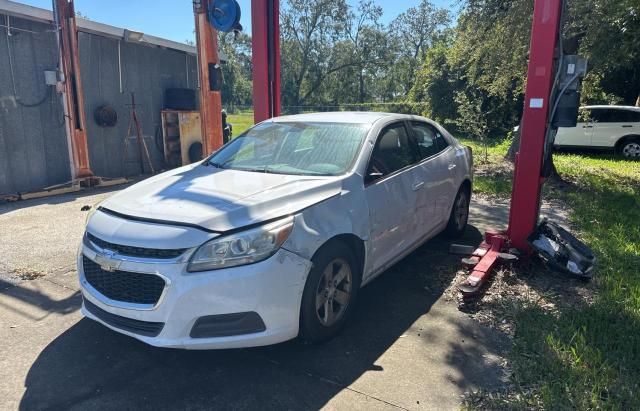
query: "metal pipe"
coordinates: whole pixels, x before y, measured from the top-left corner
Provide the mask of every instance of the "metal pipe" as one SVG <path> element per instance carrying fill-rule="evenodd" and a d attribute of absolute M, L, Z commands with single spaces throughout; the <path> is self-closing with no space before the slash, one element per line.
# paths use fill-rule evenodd
<path fill-rule="evenodd" d="M 185 59 L 186 77 L 186 87 L 189 88 L 189 68 L 188 59 L 188 55 L 189 54 L 185 53 Z"/>
<path fill-rule="evenodd" d="M 119 91 L 122 95 L 123 91 L 122 70 L 121 53 L 121 40 L 118 40 L 118 49 L 117 47 L 118 55 L 118 63 L 119 83 Z"/>

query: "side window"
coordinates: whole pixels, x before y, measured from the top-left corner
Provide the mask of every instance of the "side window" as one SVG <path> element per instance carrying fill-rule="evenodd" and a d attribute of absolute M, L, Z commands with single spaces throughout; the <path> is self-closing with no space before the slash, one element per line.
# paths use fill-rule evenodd
<path fill-rule="evenodd" d="M 580 109 L 579 111 L 578 118 L 578 122 L 587 123 L 593 122 L 593 118 L 592 111 L 588 109 Z"/>
<path fill-rule="evenodd" d="M 367 181 L 372 181 L 392 173 L 409 165 L 414 162 L 413 154 L 410 148 L 405 127 L 403 123 L 396 123 L 385 128 L 380 134 L 377 141 L 369 163 Z"/>
<path fill-rule="evenodd" d="M 628 111 L 627 113 L 627 117 L 629 117 L 624 121 L 629 122 L 640 122 L 640 111 Z"/>
<path fill-rule="evenodd" d="M 437 129 L 426 123 L 413 121 L 411 125 L 412 130 L 416 139 L 421 159 L 424 159 L 434 155 L 445 149 L 448 145 L 447 141 L 441 133 Z"/>
<path fill-rule="evenodd" d="M 618 110 L 614 109 L 612 110 L 607 110 L 608 112 L 608 121 L 606 122 L 615 122 L 615 123 L 628 121 L 628 112 L 625 110 Z"/>
<path fill-rule="evenodd" d="M 443 135 L 437 130 L 436 131 L 436 138 L 438 145 L 440 151 L 442 151 L 448 147 L 450 145 L 449 144 Z"/>
<path fill-rule="evenodd" d="M 592 115 L 595 121 L 599 123 L 625 122 L 624 118 L 626 117 L 625 113 L 621 110 L 609 109 L 592 109 Z"/>

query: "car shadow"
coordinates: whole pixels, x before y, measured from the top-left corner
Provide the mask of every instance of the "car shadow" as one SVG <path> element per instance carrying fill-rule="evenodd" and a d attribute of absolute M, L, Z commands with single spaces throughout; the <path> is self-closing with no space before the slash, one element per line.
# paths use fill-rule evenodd
<path fill-rule="evenodd" d="M 346 329 L 337 337 L 322 345 L 309 345 L 297 339 L 274 346 L 232 350 L 188 351 L 155 348 L 110 330 L 88 319 L 82 319 L 51 342 L 41 352 L 32 365 L 25 380 L 26 390 L 20 404 L 20 409 L 209 409 L 320 409 L 345 388 L 358 396 L 358 391 L 347 388 L 365 374 L 383 372 L 385 366 L 377 363 L 378 359 L 409 331 L 419 318 L 426 315 L 432 321 L 448 321 L 447 314 L 431 309 L 454 278 L 458 257 L 447 254 L 449 242 L 438 236 L 424 245 L 373 282 L 362 289 L 354 317 Z M 475 339 L 477 345 L 461 347 L 454 341 L 447 347 L 441 347 L 445 363 L 456 369 L 456 376 L 451 382 L 462 388 L 487 386 L 495 383 L 496 366 L 489 375 L 479 347 L 484 347 L 494 353 L 502 349 L 496 341 L 495 331 L 460 322 L 458 326 L 461 338 Z M 413 339 L 416 348 L 401 358 L 408 363 L 425 359 L 413 358 L 431 349 L 438 336 L 425 332 L 420 339 Z M 482 236 L 476 228 L 470 226 L 460 243 L 477 244 Z M 393 368 L 403 371 L 401 363 Z M 422 381 L 411 381 L 419 386 Z M 425 386 L 425 390 L 438 388 Z"/>

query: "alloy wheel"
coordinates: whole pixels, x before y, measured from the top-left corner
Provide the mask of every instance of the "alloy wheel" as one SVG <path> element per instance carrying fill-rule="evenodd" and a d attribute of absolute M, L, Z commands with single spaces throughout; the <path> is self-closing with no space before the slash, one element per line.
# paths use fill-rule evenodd
<path fill-rule="evenodd" d="M 631 142 L 626 144 L 623 148 L 622 153 L 624 157 L 632 159 L 639 159 L 640 157 L 640 143 L 636 142 Z"/>
<path fill-rule="evenodd" d="M 341 258 L 336 258 L 329 263 L 325 268 L 318 284 L 316 291 L 316 314 L 322 325 L 329 327 L 339 321 L 344 315 L 351 299 L 352 293 L 352 273 L 351 268 L 348 262 Z"/>

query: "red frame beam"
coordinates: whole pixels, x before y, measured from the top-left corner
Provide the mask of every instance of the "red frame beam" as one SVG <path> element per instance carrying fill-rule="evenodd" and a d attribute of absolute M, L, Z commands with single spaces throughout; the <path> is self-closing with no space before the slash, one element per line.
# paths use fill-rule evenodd
<path fill-rule="evenodd" d="M 512 247 L 525 251 L 531 250 L 526 239 L 534 230 L 537 224 L 539 215 L 541 187 L 544 181 L 541 176 L 545 146 L 546 133 L 549 126 L 549 110 L 555 71 L 554 61 L 562 10 L 562 0 L 535 0 L 531 34 L 530 49 L 520 141 L 520 148 L 516 156 L 508 229 L 505 235 L 498 233 L 485 233 L 486 238 L 474 255 L 480 258 L 471 274 L 458 287 L 465 297 L 475 295 L 489 278 L 494 267 L 498 263 L 500 253 Z"/>
<path fill-rule="evenodd" d="M 255 123 L 280 115 L 281 109 L 280 93 L 281 88 L 280 77 L 280 47 L 279 16 L 279 0 L 252 0 L 251 5 L 252 33 L 253 94 L 254 116 Z"/>
<path fill-rule="evenodd" d="M 526 239 L 534 230 L 537 224 L 539 215 L 541 189 L 543 182 L 541 175 L 549 111 L 554 75 L 554 59 L 560 24 L 562 5 L 562 0 L 535 0 L 531 34 L 531 38 L 524 107 L 522 120 L 519 151 L 516 156 L 509 221 L 507 233 L 513 247 L 523 250 L 530 250 Z"/>
<path fill-rule="evenodd" d="M 84 102 L 80 71 L 78 43 L 78 34 L 73 0 L 53 0 L 54 17 L 58 30 L 59 49 L 61 60 L 63 78 L 64 96 L 67 114 L 66 125 L 71 147 L 73 166 L 73 179 L 92 177 L 93 173 L 90 168 L 88 145 L 86 131 L 86 121 L 84 109 Z"/>
<path fill-rule="evenodd" d="M 221 92 L 217 90 L 212 90 L 210 84 L 210 67 L 221 66 L 218 54 L 218 42 L 217 31 L 208 23 L 207 11 L 210 0 L 201 0 L 194 3 L 194 8 L 196 35 L 196 44 L 198 56 L 200 88 L 200 104 L 201 130 L 203 153 L 205 157 L 223 145 Z"/>

